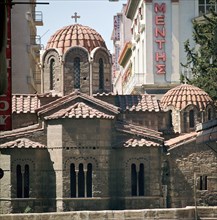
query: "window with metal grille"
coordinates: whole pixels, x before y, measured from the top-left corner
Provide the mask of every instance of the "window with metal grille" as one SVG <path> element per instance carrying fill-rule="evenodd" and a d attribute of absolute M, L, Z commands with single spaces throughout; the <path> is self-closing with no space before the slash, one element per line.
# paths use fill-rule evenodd
<path fill-rule="evenodd" d="M 53 90 L 54 88 L 54 75 L 55 61 L 56 60 L 52 59 L 50 61 L 50 90 Z"/>
<path fill-rule="evenodd" d="M 103 60 L 101 57 L 99 60 L 99 90 L 102 90 L 100 91 L 104 90 L 104 65 Z"/>
<path fill-rule="evenodd" d="M 80 87 L 80 58 L 78 57 L 77 56 L 74 60 L 74 88 L 79 89 Z"/>

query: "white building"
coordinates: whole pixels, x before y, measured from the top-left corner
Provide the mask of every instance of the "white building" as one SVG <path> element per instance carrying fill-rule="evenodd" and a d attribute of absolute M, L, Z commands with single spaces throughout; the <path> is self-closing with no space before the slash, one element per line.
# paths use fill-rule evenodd
<path fill-rule="evenodd" d="M 128 73 L 130 79 L 125 80 L 129 83 L 125 87 L 127 88 L 124 93 L 146 92 L 160 95 L 166 92 L 167 90 L 180 82 L 180 75 L 182 71 L 180 63 L 185 63 L 186 59 L 186 54 L 184 50 L 184 42 L 189 38 L 192 47 L 194 43 L 192 39 L 193 28 L 192 27 L 192 20 L 202 14 L 208 12 L 209 5 L 207 0 L 199 1 L 201 0 L 128 0 L 126 11 L 126 15 L 132 22 L 131 28 L 132 34 L 132 53 L 131 60 L 132 64 L 131 73 Z"/>
<path fill-rule="evenodd" d="M 113 32 L 111 38 L 112 41 L 113 39 L 113 46 L 114 50 L 113 57 L 113 72 L 112 74 L 113 78 L 114 92 L 120 94 L 124 93 L 122 88 L 123 86 L 123 76 L 124 72 L 123 67 L 120 66 L 118 62 L 119 56 L 120 58 L 121 51 L 124 47 L 127 42 L 131 41 L 132 36 L 131 31 L 131 20 L 126 17 L 125 12 L 127 4 L 123 4 L 122 11 L 116 15 L 114 17 L 114 21 Z"/>
<path fill-rule="evenodd" d="M 17 0 L 12 1 L 14 4 L 11 10 L 11 17 L 12 53 L 12 93 L 35 93 L 40 91 L 40 70 L 38 64 L 39 62 L 41 45 L 40 40 L 40 36 L 37 35 L 37 31 L 36 26 L 43 25 L 42 18 L 42 12 L 35 11 L 35 4 L 36 0 L 28 0 L 22 1 L 27 4 L 16 4 L 16 2 L 21 2 Z"/>

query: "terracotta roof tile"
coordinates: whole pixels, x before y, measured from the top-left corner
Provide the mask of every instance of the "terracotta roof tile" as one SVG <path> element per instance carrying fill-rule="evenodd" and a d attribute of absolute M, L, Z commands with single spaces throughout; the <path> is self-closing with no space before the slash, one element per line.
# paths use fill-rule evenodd
<path fill-rule="evenodd" d="M 165 138 L 161 137 L 162 133 L 151 129 L 146 128 L 142 126 L 139 126 L 131 124 L 126 122 L 124 123 L 120 121 L 118 122 L 116 122 L 116 130 L 119 131 L 130 134 L 145 138 L 145 139 L 157 141 L 157 142 L 162 143 L 164 139 Z"/>
<path fill-rule="evenodd" d="M 50 119 L 69 118 L 98 118 L 109 119 L 113 119 L 114 117 L 114 115 L 112 115 L 106 114 L 89 106 L 82 102 L 79 102 L 65 109 L 64 108 L 58 111 L 53 114 L 46 117 L 45 118 L 46 120 Z"/>
<path fill-rule="evenodd" d="M 37 96 L 38 95 L 29 95 L 31 94 L 21 95 L 16 94 L 12 96 L 12 113 L 35 113 L 35 109 L 39 108 L 40 106 L 40 101 Z"/>
<path fill-rule="evenodd" d="M 167 146 L 171 148 L 181 145 L 187 142 L 190 142 L 196 140 L 197 132 L 190 132 L 192 133 L 183 134 L 179 135 L 179 136 L 166 141 L 165 142 L 165 146 Z"/>
<path fill-rule="evenodd" d="M 99 47 L 103 47 L 107 49 L 105 42 L 100 34 L 98 33 L 93 29 L 89 28 L 89 27 L 78 24 L 68 26 L 64 27 L 56 32 L 48 41 L 46 49 L 53 48 L 58 48 L 60 49 L 62 53 L 64 53 L 71 47 L 76 45 L 77 46 L 81 46 L 86 48 L 89 52 L 93 50 L 94 48 Z M 61 43 L 58 42 L 62 41 L 61 42 Z"/>
<path fill-rule="evenodd" d="M 160 111 L 159 103 L 158 102 L 155 96 L 144 94 L 142 95 L 121 95 L 117 96 L 117 105 L 124 111 L 153 111 L 157 112 Z"/>
<path fill-rule="evenodd" d="M 17 139 L 3 144 L 0 144 L 0 148 L 46 148 L 46 146 L 38 142 L 31 141 L 30 139 L 24 138 L 19 138 L 21 139 Z"/>
<path fill-rule="evenodd" d="M 130 147 L 141 147 L 148 146 L 148 147 L 152 146 L 156 147 L 157 145 L 157 147 L 161 145 L 160 144 L 155 142 L 144 139 L 145 138 L 137 139 L 132 138 L 128 140 L 122 145 L 127 148 Z"/>
<path fill-rule="evenodd" d="M 113 101 L 113 103 L 120 108 L 121 108 L 122 111 L 153 111 L 157 112 L 162 110 L 161 109 L 159 103 L 159 102 L 155 96 L 153 95 L 144 94 L 140 95 L 117 95 L 113 93 L 100 93 L 102 94 L 96 93 L 98 94 L 94 94 L 94 97 L 104 100 L 108 101 L 106 102 L 111 102 L 112 99 Z"/>
<path fill-rule="evenodd" d="M 45 105 L 38 109 L 37 108 L 38 115 L 46 114 L 47 113 L 52 110 L 52 111 L 56 108 L 60 107 L 60 105 L 62 110 L 67 104 L 68 103 L 72 105 L 73 105 L 73 101 L 79 102 L 90 103 L 91 106 L 96 105 L 94 106 L 99 106 L 97 107 L 103 109 L 107 112 L 109 112 L 113 114 L 118 114 L 119 112 L 119 108 L 113 105 L 85 94 L 78 91 L 76 91 L 72 93 L 59 99 Z M 69 108 L 69 106 L 66 107 Z M 76 104 L 75 102 L 74 104 Z M 84 108 L 84 105 L 83 106 Z"/>
<path fill-rule="evenodd" d="M 15 129 L 7 131 L 1 131 L 0 134 L 0 140 L 4 138 L 11 137 L 22 137 L 26 135 L 28 135 L 34 133 L 34 135 L 39 135 L 39 136 L 43 135 L 44 129 L 40 124 L 35 124 L 30 126 L 29 126 Z"/>
<path fill-rule="evenodd" d="M 165 109 L 166 108 L 169 106 L 172 106 L 178 110 L 182 110 L 183 109 L 187 106 L 191 104 L 192 104 L 198 107 L 199 110 L 204 110 L 208 104 L 209 104 L 213 102 L 209 95 L 201 89 L 192 85 L 184 84 L 182 84 L 170 90 L 165 94 L 163 96 L 160 101 L 161 107 Z"/>

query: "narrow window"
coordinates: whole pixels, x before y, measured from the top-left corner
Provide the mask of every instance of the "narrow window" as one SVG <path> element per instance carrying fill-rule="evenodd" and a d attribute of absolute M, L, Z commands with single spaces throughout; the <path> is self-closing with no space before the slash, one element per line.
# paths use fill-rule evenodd
<path fill-rule="evenodd" d="M 101 57 L 99 60 L 99 90 L 102 91 L 104 90 L 104 65 L 103 60 Z"/>
<path fill-rule="evenodd" d="M 204 176 L 204 190 L 207 190 L 207 176 Z"/>
<path fill-rule="evenodd" d="M 84 173 L 83 164 L 79 164 L 79 168 L 78 179 L 78 197 L 83 197 L 85 196 L 84 191 L 85 193 L 84 189 L 85 191 L 84 175 Z"/>
<path fill-rule="evenodd" d="M 24 198 L 29 198 L 29 165 L 25 165 L 24 176 Z"/>
<path fill-rule="evenodd" d="M 172 110 L 170 110 L 169 113 L 169 127 L 172 128 L 173 127 L 172 118 Z"/>
<path fill-rule="evenodd" d="M 22 177 L 21 166 L 19 165 L 17 165 L 16 171 L 17 185 L 17 198 L 22 198 Z"/>
<path fill-rule="evenodd" d="M 199 179 L 199 190 L 207 190 L 207 176 L 200 176 Z"/>
<path fill-rule="evenodd" d="M 202 190 L 203 188 L 203 177 L 201 175 L 199 178 L 199 189 Z"/>
<path fill-rule="evenodd" d="M 137 177 L 136 166 L 137 165 L 133 164 L 131 166 L 131 195 L 133 196 L 137 196 Z"/>
<path fill-rule="evenodd" d="M 194 110 L 190 110 L 189 113 L 189 126 L 190 128 L 194 128 L 195 123 L 194 122 Z"/>
<path fill-rule="evenodd" d="M 208 120 L 211 120 L 211 109 L 208 109 Z"/>
<path fill-rule="evenodd" d="M 87 181 L 86 185 L 87 187 L 87 197 L 92 197 L 92 164 L 89 163 L 87 167 Z"/>
<path fill-rule="evenodd" d="M 75 165 L 72 163 L 70 166 L 70 187 L 71 197 L 76 197 L 76 178 Z"/>
<path fill-rule="evenodd" d="M 139 196 L 144 196 L 144 165 L 142 164 L 140 164 L 139 177 Z"/>
<path fill-rule="evenodd" d="M 77 56 L 74 60 L 74 88 L 79 89 L 80 87 L 80 58 L 78 57 Z"/>
<path fill-rule="evenodd" d="M 56 60 L 52 59 L 50 61 L 50 90 L 53 90 L 54 88 L 54 75 L 55 61 Z"/>

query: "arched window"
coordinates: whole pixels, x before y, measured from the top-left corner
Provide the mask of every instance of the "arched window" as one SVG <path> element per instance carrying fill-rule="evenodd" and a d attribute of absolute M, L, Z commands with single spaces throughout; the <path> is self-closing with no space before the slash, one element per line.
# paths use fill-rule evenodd
<path fill-rule="evenodd" d="M 211 120 L 211 109 L 208 109 L 208 120 Z"/>
<path fill-rule="evenodd" d="M 104 90 L 104 65 L 103 60 L 101 57 L 99 60 L 99 90 L 102 91 Z"/>
<path fill-rule="evenodd" d="M 190 128 L 194 128 L 195 123 L 194 120 L 194 110 L 190 110 L 189 113 L 189 126 Z"/>
<path fill-rule="evenodd" d="M 84 179 L 85 181 L 84 177 L 84 173 L 83 164 L 79 164 L 78 180 L 78 197 L 84 197 L 85 195 L 85 186 Z"/>
<path fill-rule="evenodd" d="M 84 164 L 80 163 L 78 167 L 78 170 L 75 169 L 75 164 L 72 163 L 70 166 L 70 185 L 71 197 L 92 197 L 92 164 L 90 163 L 87 164 L 87 170 L 84 170 L 84 167 L 86 167 Z"/>
<path fill-rule="evenodd" d="M 29 165 L 25 165 L 24 176 L 24 198 L 29 198 Z"/>
<path fill-rule="evenodd" d="M 87 193 L 87 197 L 92 197 L 92 164 L 89 163 L 87 167 L 87 172 L 86 183 Z"/>
<path fill-rule="evenodd" d="M 22 177 L 21 166 L 19 165 L 18 164 L 16 168 L 16 172 L 17 186 L 17 198 L 22 198 L 22 183 L 23 185 L 22 181 Z"/>
<path fill-rule="evenodd" d="M 72 163 L 70 166 L 70 187 L 71 197 L 76 197 L 76 178 L 75 165 Z"/>
<path fill-rule="evenodd" d="M 169 110 L 169 127 L 172 128 L 173 127 L 172 118 L 172 110 Z"/>
<path fill-rule="evenodd" d="M 137 196 L 137 177 L 136 166 L 137 165 L 133 164 L 131 166 L 131 195 L 133 196 Z"/>
<path fill-rule="evenodd" d="M 142 164 L 140 164 L 139 175 L 139 196 L 144 196 L 144 165 Z"/>
<path fill-rule="evenodd" d="M 54 88 L 54 73 L 55 65 L 55 61 L 56 60 L 52 59 L 50 61 L 50 90 L 53 90 Z"/>
<path fill-rule="evenodd" d="M 74 59 L 74 88 L 79 89 L 80 87 L 80 59 L 81 58 L 77 57 L 75 58 Z"/>

